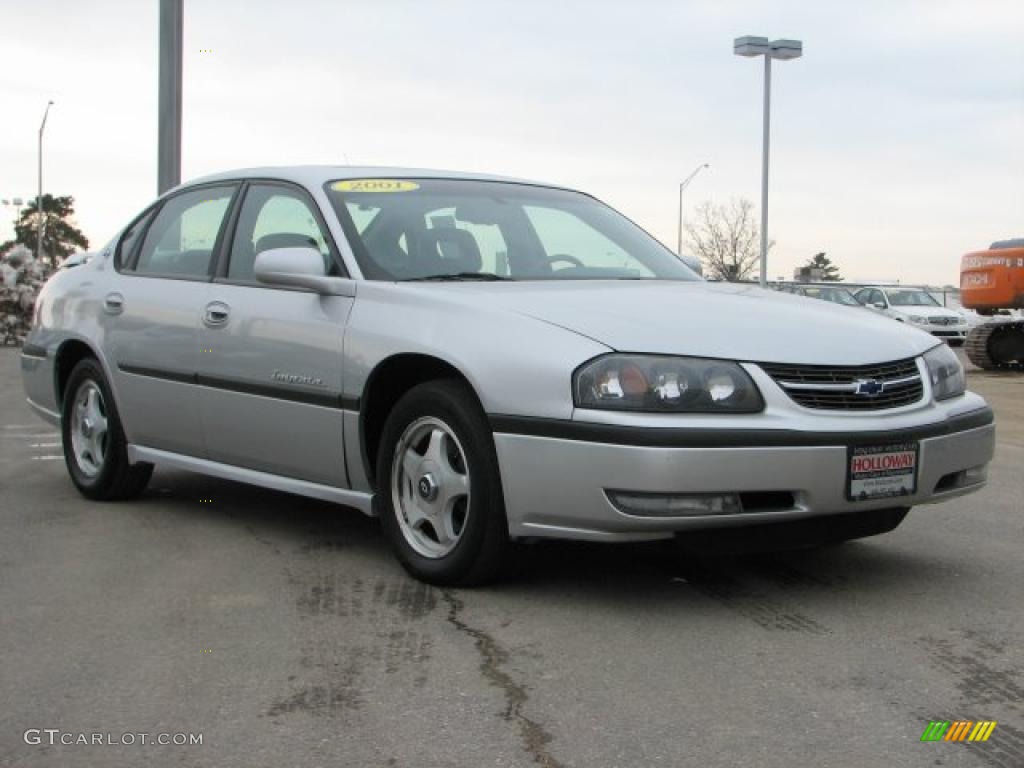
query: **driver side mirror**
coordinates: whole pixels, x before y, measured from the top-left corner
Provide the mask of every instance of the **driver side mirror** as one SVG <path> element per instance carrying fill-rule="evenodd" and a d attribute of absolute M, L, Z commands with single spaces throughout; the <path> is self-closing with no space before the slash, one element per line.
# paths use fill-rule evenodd
<path fill-rule="evenodd" d="M 349 279 L 328 276 L 327 267 L 323 256 L 318 249 L 307 247 L 285 247 L 266 250 L 257 255 L 254 265 L 254 274 L 259 282 L 271 285 L 305 289 L 324 295 L 355 296 L 355 283 Z"/>
<path fill-rule="evenodd" d="M 875 302 L 870 305 L 879 310 L 884 310 L 886 309 L 886 305 L 882 302 Z"/>

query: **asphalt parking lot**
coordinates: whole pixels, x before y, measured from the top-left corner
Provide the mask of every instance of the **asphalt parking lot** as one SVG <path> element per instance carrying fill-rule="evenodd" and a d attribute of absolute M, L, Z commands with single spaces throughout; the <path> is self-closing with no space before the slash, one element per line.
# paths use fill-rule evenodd
<path fill-rule="evenodd" d="M 988 398 L 997 412 L 998 444 L 989 487 L 962 500 L 914 510 L 899 529 L 882 537 L 801 553 L 698 559 L 663 545 L 605 546 L 552 543 L 523 548 L 516 576 L 499 585 L 479 590 L 437 590 L 410 580 L 395 563 L 374 521 L 328 504 L 178 472 L 157 471 L 146 495 L 137 502 L 101 505 L 80 498 L 67 478 L 55 429 L 34 417 L 23 401 L 15 349 L 0 349 L 0 639 L 0 766 L 531 766 L 1019 766 L 1024 765 L 1024 378 L 971 372 L 968 385 Z M 26 744 L 27 729 L 56 729 L 65 734 L 202 733 L 201 746 Z M 928 720 L 998 720 L 989 743 L 920 743 Z"/>

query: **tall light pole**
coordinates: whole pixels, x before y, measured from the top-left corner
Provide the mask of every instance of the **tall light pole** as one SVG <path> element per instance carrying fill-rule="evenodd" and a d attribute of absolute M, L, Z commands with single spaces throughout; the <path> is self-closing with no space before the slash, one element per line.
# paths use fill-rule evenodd
<path fill-rule="evenodd" d="M 709 163 L 704 163 L 699 166 L 679 184 L 679 201 L 678 224 L 677 249 L 677 255 L 681 257 L 682 241 L 683 217 L 683 192 L 696 175 L 702 170 L 709 167 Z"/>
<path fill-rule="evenodd" d="M 183 0 L 160 0 L 159 21 L 159 87 L 158 110 L 158 193 L 162 194 L 169 189 L 181 183 L 182 74 L 183 10 Z"/>
<path fill-rule="evenodd" d="M 734 39 L 734 54 L 749 57 L 764 56 L 763 134 L 761 201 L 760 286 L 767 287 L 768 213 L 768 193 L 770 126 L 771 59 L 787 60 L 798 58 L 802 55 L 802 41 L 782 39 L 771 41 L 763 37 L 745 36 Z"/>
<path fill-rule="evenodd" d="M 43 189 L 42 176 L 42 164 L 43 136 L 48 113 L 54 103 L 51 99 L 47 104 L 40 127 L 38 137 L 38 184 L 37 207 L 38 224 L 37 231 L 37 249 L 36 256 L 37 260 L 41 260 L 42 256 L 42 249 L 43 231 L 45 223 L 42 200 Z"/>

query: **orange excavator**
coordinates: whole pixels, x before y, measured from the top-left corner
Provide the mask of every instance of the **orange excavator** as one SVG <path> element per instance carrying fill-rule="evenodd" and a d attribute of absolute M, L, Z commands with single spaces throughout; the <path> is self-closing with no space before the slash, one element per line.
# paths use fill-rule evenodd
<path fill-rule="evenodd" d="M 969 332 L 964 349 L 972 363 L 985 370 L 1011 370 L 1024 371 L 1024 317 L 1013 317 L 1008 310 L 1024 309 L 1024 238 L 993 242 L 988 250 L 969 253 L 963 256 L 961 262 L 961 303 L 966 308 L 975 310 L 989 319 Z"/>

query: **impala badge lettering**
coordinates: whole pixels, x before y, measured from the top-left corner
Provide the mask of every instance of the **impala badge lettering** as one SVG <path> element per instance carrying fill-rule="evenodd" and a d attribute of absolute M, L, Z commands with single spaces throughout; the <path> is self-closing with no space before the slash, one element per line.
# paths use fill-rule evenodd
<path fill-rule="evenodd" d="M 318 377 L 290 373 L 275 369 L 271 375 L 274 380 L 291 384 L 302 384 L 312 386 L 324 386 L 323 380 Z"/>

